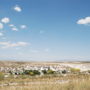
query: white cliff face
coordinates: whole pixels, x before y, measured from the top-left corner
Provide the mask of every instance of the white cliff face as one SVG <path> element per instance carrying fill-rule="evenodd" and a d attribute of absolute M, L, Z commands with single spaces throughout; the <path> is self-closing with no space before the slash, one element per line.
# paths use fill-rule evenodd
<path fill-rule="evenodd" d="M 68 67 L 80 69 L 81 71 L 85 71 L 90 70 L 90 64 L 62 64 L 63 66 Z"/>

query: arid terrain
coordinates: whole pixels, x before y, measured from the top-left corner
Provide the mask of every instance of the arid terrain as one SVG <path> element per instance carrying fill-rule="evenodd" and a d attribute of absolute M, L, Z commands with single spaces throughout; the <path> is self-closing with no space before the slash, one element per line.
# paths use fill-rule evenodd
<path fill-rule="evenodd" d="M 4 61 L 0 61 L 0 90 L 90 90 L 90 63 L 88 62 L 18 62 Z"/>

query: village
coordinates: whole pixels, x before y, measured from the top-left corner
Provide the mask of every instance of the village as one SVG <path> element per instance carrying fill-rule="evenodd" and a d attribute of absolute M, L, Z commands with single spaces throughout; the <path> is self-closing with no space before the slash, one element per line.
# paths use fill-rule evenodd
<path fill-rule="evenodd" d="M 60 74 L 64 75 L 67 74 L 65 75 L 69 74 L 73 74 L 71 73 L 75 74 L 80 73 L 89 74 L 90 72 L 90 65 L 89 64 L 85 64 L 71 63 L 66 63 L 52 64 L 47 64 L 49 63 L 45 64 L 39 64 L 35 65 L 37 64 L 26 63 L 20 64 L 13 66 L 14 63 L 11 63 L 9 66 L 5 65 L 7 66 L 3 65 L 5 66 L 0 66 L 0 72 L 3 72 L 4 73 L 4 77 L 9 77 L 11 75 L 18 75 L 16 76 L 21 75 L 28 75 L 33 76 L 40 75 L 38 76 L 53 74 Z"/>

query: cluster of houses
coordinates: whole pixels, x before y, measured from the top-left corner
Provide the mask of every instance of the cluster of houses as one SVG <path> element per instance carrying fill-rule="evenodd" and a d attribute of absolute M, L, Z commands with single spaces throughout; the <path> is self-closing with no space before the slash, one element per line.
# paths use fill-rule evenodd
<path fill-rule="evenodd" d="M 40 72 L 43 72 L 41 71 L 45 70 L 48 71 L 46 70 L 51 70 L 55 72 L 61 73 L 63 70 L 68 71 L 69 71 L 69 68 L 64 67 L 66 66 L 60 65 L 53 65 L 55 66 L 49 65 L 32 65 L 26 64 L 28 65 L 23 65 L 15 67 L 0 67 L 0 72 L 9 73 L 13 74 L 17 74 L 17 75 L 22 73 L 26 70 L 36 70 Z"/>
<path fill-rule="evenodd" d="M 70 72 L 70 68 L 77 68 L 81 69 L 81 71 L 87 70 L 85 67 L 85 66 L 80 65 L 76 67 L 74 66 L 76 65 L 70 65 L 72 64 L 68 65 L 70 64 L 65 64 L 51 65 L 38 65 L 24 64 L 26 65 L 22 65 L 13 67 L 9 66 L 11 67 L 0 67 L 0 72 L 3 72 L 7 74 L 19 75 L 23 73 L 24 71 L 29 70 L 36 70 L 40 72 L 42 76 L 42 71 L 44 70 L 48 71 L 46 70 L 51 70 L 57 73 L 62 73 L 60 74 L 65 73 L 66 73 Z M 81 66 L 82 66 L 82 67 L 81 68 Z M 89 68 L 88 69 L 89 71 Z"/>

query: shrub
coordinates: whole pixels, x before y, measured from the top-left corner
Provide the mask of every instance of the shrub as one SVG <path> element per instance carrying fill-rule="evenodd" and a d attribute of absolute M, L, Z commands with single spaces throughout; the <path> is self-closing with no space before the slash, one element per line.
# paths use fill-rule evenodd
<path fill-rule="evenodd" d="M 2 72 L 0 72 L 0 80 L 3 80 L 4 78 L 4 73 Z"/>
<path fill-rule="evenodd" d="M 54 74 L 54 71 L 52 70 L 47 70 L 47 74 Z"/>
<path fill-rule="evenodd" d="M 90 70 L 88 70 L 88 73 L 90 73 Z"/>
<path fill-rule="evenodd" d="M 80 71 L 80 69 L 76 68 L 71 68 L 70 72 L 71 71 L 73 73 L 79 73 Z"/>
<path fill-rule="evenodd" d="M 32 70 L 26 70 L 25 69 L 24 74 L 29 75 Z"/>
<path fill-rule="evenodd" d="M 33 71 L 35 75 L 40 75 L 40 72 L 37 70 L 35 70 Z"/>
<path fill-rule="evenodd" d="M 47 71 L 46 70 L 42 70 L 43 74 L 47 74 Z"/>
<path fill-rule="evenodd" d="M 68 71 L 64 70 L 63 69 L 62 74 L 66 74 L 67 72 Z"/>
<path fill-rule="evenodd" d="M 33 76 L 36 75 L 40 75 L 40 72 L 37 70 L 25 70 L 24 74 Z"/>
<path fill-rule="evenodd" d="M 34 72 L 33 73 L 32 71 L 28 73 L 32 76 L 36 75 L 34 73 Z"/>

